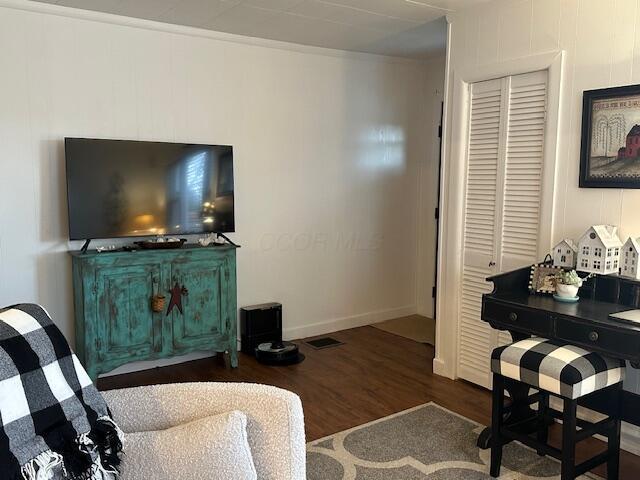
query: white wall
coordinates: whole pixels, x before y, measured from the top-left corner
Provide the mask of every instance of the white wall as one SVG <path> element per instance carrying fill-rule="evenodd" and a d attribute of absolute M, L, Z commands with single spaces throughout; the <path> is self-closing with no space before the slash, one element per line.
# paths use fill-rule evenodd
<path fill-rule="evenodd" d="M 232 238 L 243 246 L 238 253 L 239 306 L 274 300 L 284 303 L 284 328 L 289 339 L 416 313 L 416 263 L 418 247 L 418 195 L 420 163 L 430 151 L 423 132 L 428 115 L 425 105 L 428 70 L 422 63 L 239 38 L 233 36 L 11 0 L 0 1 L 0 193 L 0 304 L 34 301 L 45 304 L 68 338 L 73 339 L 73 317 L 62 138 L 73 136 L 233 144 L 235 149 L 236 213 L 237 232 Z"/>
<path fill-rule="evenodd" d="M 640 235 L 640 218 L 634 210 L 640 202 L 640 190 L 604 189 L 578 189 L 582 95 L 583 90 L 636 83 L 640 83 L 640 32 L 635 27 L 640 20 L 640 10 L 636 0 L 501 0 L 480 5 L 453 18 L 451 49 L 451 71 L 482 66 L 560 49 L 566 52 L 561 100 L 560 139 L 557 175 L 556 204 L 554 226 L 555 238 L 578 238 L 590 225 L 599 223 L 619 225 L 622 236 Z"/>
<path fill-rule="evenodd" d="M 565 57 L 561 94 L 561 108 L 559 122 L 559 140 L 552 230 L 555 241 L 566 237 L 576 239 L 592 224 L 613 224 L 619 226 L 623 240 L 630 235 L 640 236 L 640 217 L 637 212 L 640 201 L 640 190 L 604 189 L 579 189 L 578 184 L 582 96 L 584 90 L 636 83 L 640 83 L 640 31 L 636 27 L 640 21 L 640 4 L 635 0 L 497 0 L 451 16 L 451 38 L 449 48 L 449 95 L 452 91 L 456 72 L 491 68 L 503 62 L 552 51 L 565 50 Z M 439 369 L 444 373 L 453 374 L 451 356 L 455 351 L 455 335 L 442 334 L 443 342 L 438 345 Z M 639 377 L 635 371 L 631 371 L 625 388 L 640 391 Z M 446 149 L 450 151 L 452 139 L 456 137 L 455 127 L 448 123 L 445 139 Z M 448 259 L 461 253 L 450 249 L 442 260 L 445 270 Z M 451 326 L 457 321 L 453 318 L 440 318 L 440 327 L 445 323 Z M 449 101 L 447 115 L 450 122 L 453 101 Z"/>

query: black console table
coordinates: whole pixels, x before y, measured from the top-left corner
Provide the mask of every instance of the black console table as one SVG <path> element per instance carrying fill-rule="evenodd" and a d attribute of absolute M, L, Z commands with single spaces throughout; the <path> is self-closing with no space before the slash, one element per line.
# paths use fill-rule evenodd
<path fill-rule="evenodd" d="M 615 358 L 627 360 L 635 367 L 640 367 L 640 326 L 608 319 L 609 314 L 640 307 L 640 282 L 613 275 L 595 277 L 588 280 L 580 291 L 580 300 L 574 304 L 556 302 L 551 296 L 531 295 L 528 290 L 530 267 L 525 268 L 487 278 L 494 283 L 494 290 L 482 297 L 482 319 L 496 329 L 509 331 L 514 342 L 533 336 L 557 339 Z M 623 394 L 622 420 L 640 427 L 640 395 L 625 390 Z M 534 412 L 526 406 L 512 412 L 506 422 L 524 432 L 535 430 Z M 580 405 L 605 414 L 609 413 L 609 406 L 605 397 L 597 393 L 580 400 Z M 526 398 L 528 388 L 509 381 L 505 387 L 512 399 Z M 490 428 L 486 428 L 478 439 L 478 446 L 483 449 L 489 447 Z"/>

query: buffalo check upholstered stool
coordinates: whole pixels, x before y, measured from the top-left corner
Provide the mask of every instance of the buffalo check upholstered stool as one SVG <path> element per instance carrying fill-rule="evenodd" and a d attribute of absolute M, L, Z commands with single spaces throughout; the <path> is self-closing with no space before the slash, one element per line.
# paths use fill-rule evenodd
<path fill-rule="evenodd" d="M 603 463 L 607 462 L 607 480 L 617 479 L 619 466 L 620 429 L 621 424 L 619 415 L 622 385 L 625 373 L 625 363 L 620 360 L 614 360 L 576 346 L 544 338 L 534 337 L 495 349 L 492 354 L 493 390 L 491 451 L 491 477 L 499 477 L 503 445 L 515 439 L 538 451 L 542 455 L 549 455 L 561 461 L 561 480 L 571 480 Z M 515 405 L 505 406 L 505 381 L 522 383 L 538 392 L 523 399 L 529 405 L 538 402 L 537 416 L 527 421 L 534 424 L 535 438 L 529 435 L 523 425 L 505 425 L 504 418 Z M 609 417 L 594 424 L 577 418 L 578 401 L 594 393 L 609 395 L 612 411 Z M 576 443 L 596 434 L 604 434 L 609 441 L 606 451 L 578 465 L 575 462 Z M 548 427 L 555 417 L 563 421 L 562 449 L 555 449 L 547 443 Z M 564 404 L 563 412 L 556 411 L 549 407 L 549 395 L 560 397 Z"/>

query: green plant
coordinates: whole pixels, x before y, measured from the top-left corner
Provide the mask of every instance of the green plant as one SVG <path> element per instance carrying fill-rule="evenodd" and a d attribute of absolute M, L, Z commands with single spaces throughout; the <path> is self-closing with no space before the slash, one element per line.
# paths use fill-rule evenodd
<path fill-rule="evenodd" d="M 564 270 L 559 272 L 555 274 L 555 279 L 558 284 L 568 285 L 572 285 L 576 286 L 581 287 L 584 281 L 595 275 L 590 273 L 587 277 L 582 278 L 577 274 L 576 270 L 564 271 Z"/>

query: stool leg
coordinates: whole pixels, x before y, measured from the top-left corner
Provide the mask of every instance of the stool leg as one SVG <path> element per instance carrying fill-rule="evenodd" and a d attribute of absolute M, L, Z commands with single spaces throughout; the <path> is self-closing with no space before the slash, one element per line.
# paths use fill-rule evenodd
<path fill-rule="evenodd" d="M 609 457 L 607 463 L 607 480 L 617 480 L 619 476 L 620 437 L 621 431 L 621 415 L 622 383 L 617 387 L 615 387 L 613 395 L 614 397 L 615 408 L 611 415 L 616 420 L 614 425 L 608 434 L 608 453 Z"/>
<path fill-rule="evenodd" d="M 561 480 L 575 480 L 575 454 L 577 426 L 577 400 L 575 400 L 564 398 L 563 421 L 562 446 L 561 473 Z"/>
<path fill-rule="evenodd" d="M 492 404 L 491 446 L 491 458 L 490 473 L 491 477 L 495 478 L 499 477 L 502 457 L 503 443 L 501 432 L 503 422 L 504 404 L 504 377 L 498 374 L 493 374 Z"/>
<path fill-rule="evenodd" d="M 538 420 L 539 422 L 537 432 L 537 439 L 538 443 L 544 444 L 548 444 L 548 433 L 549 429 L 547 421 L 547 411 L 549 407 L 549 396 L 546 392 L 540 391 L 541 398 L 538 404 Z M 541 456 L 544 456 L 544 453 L 539 449 L 537 453 Z"/>

